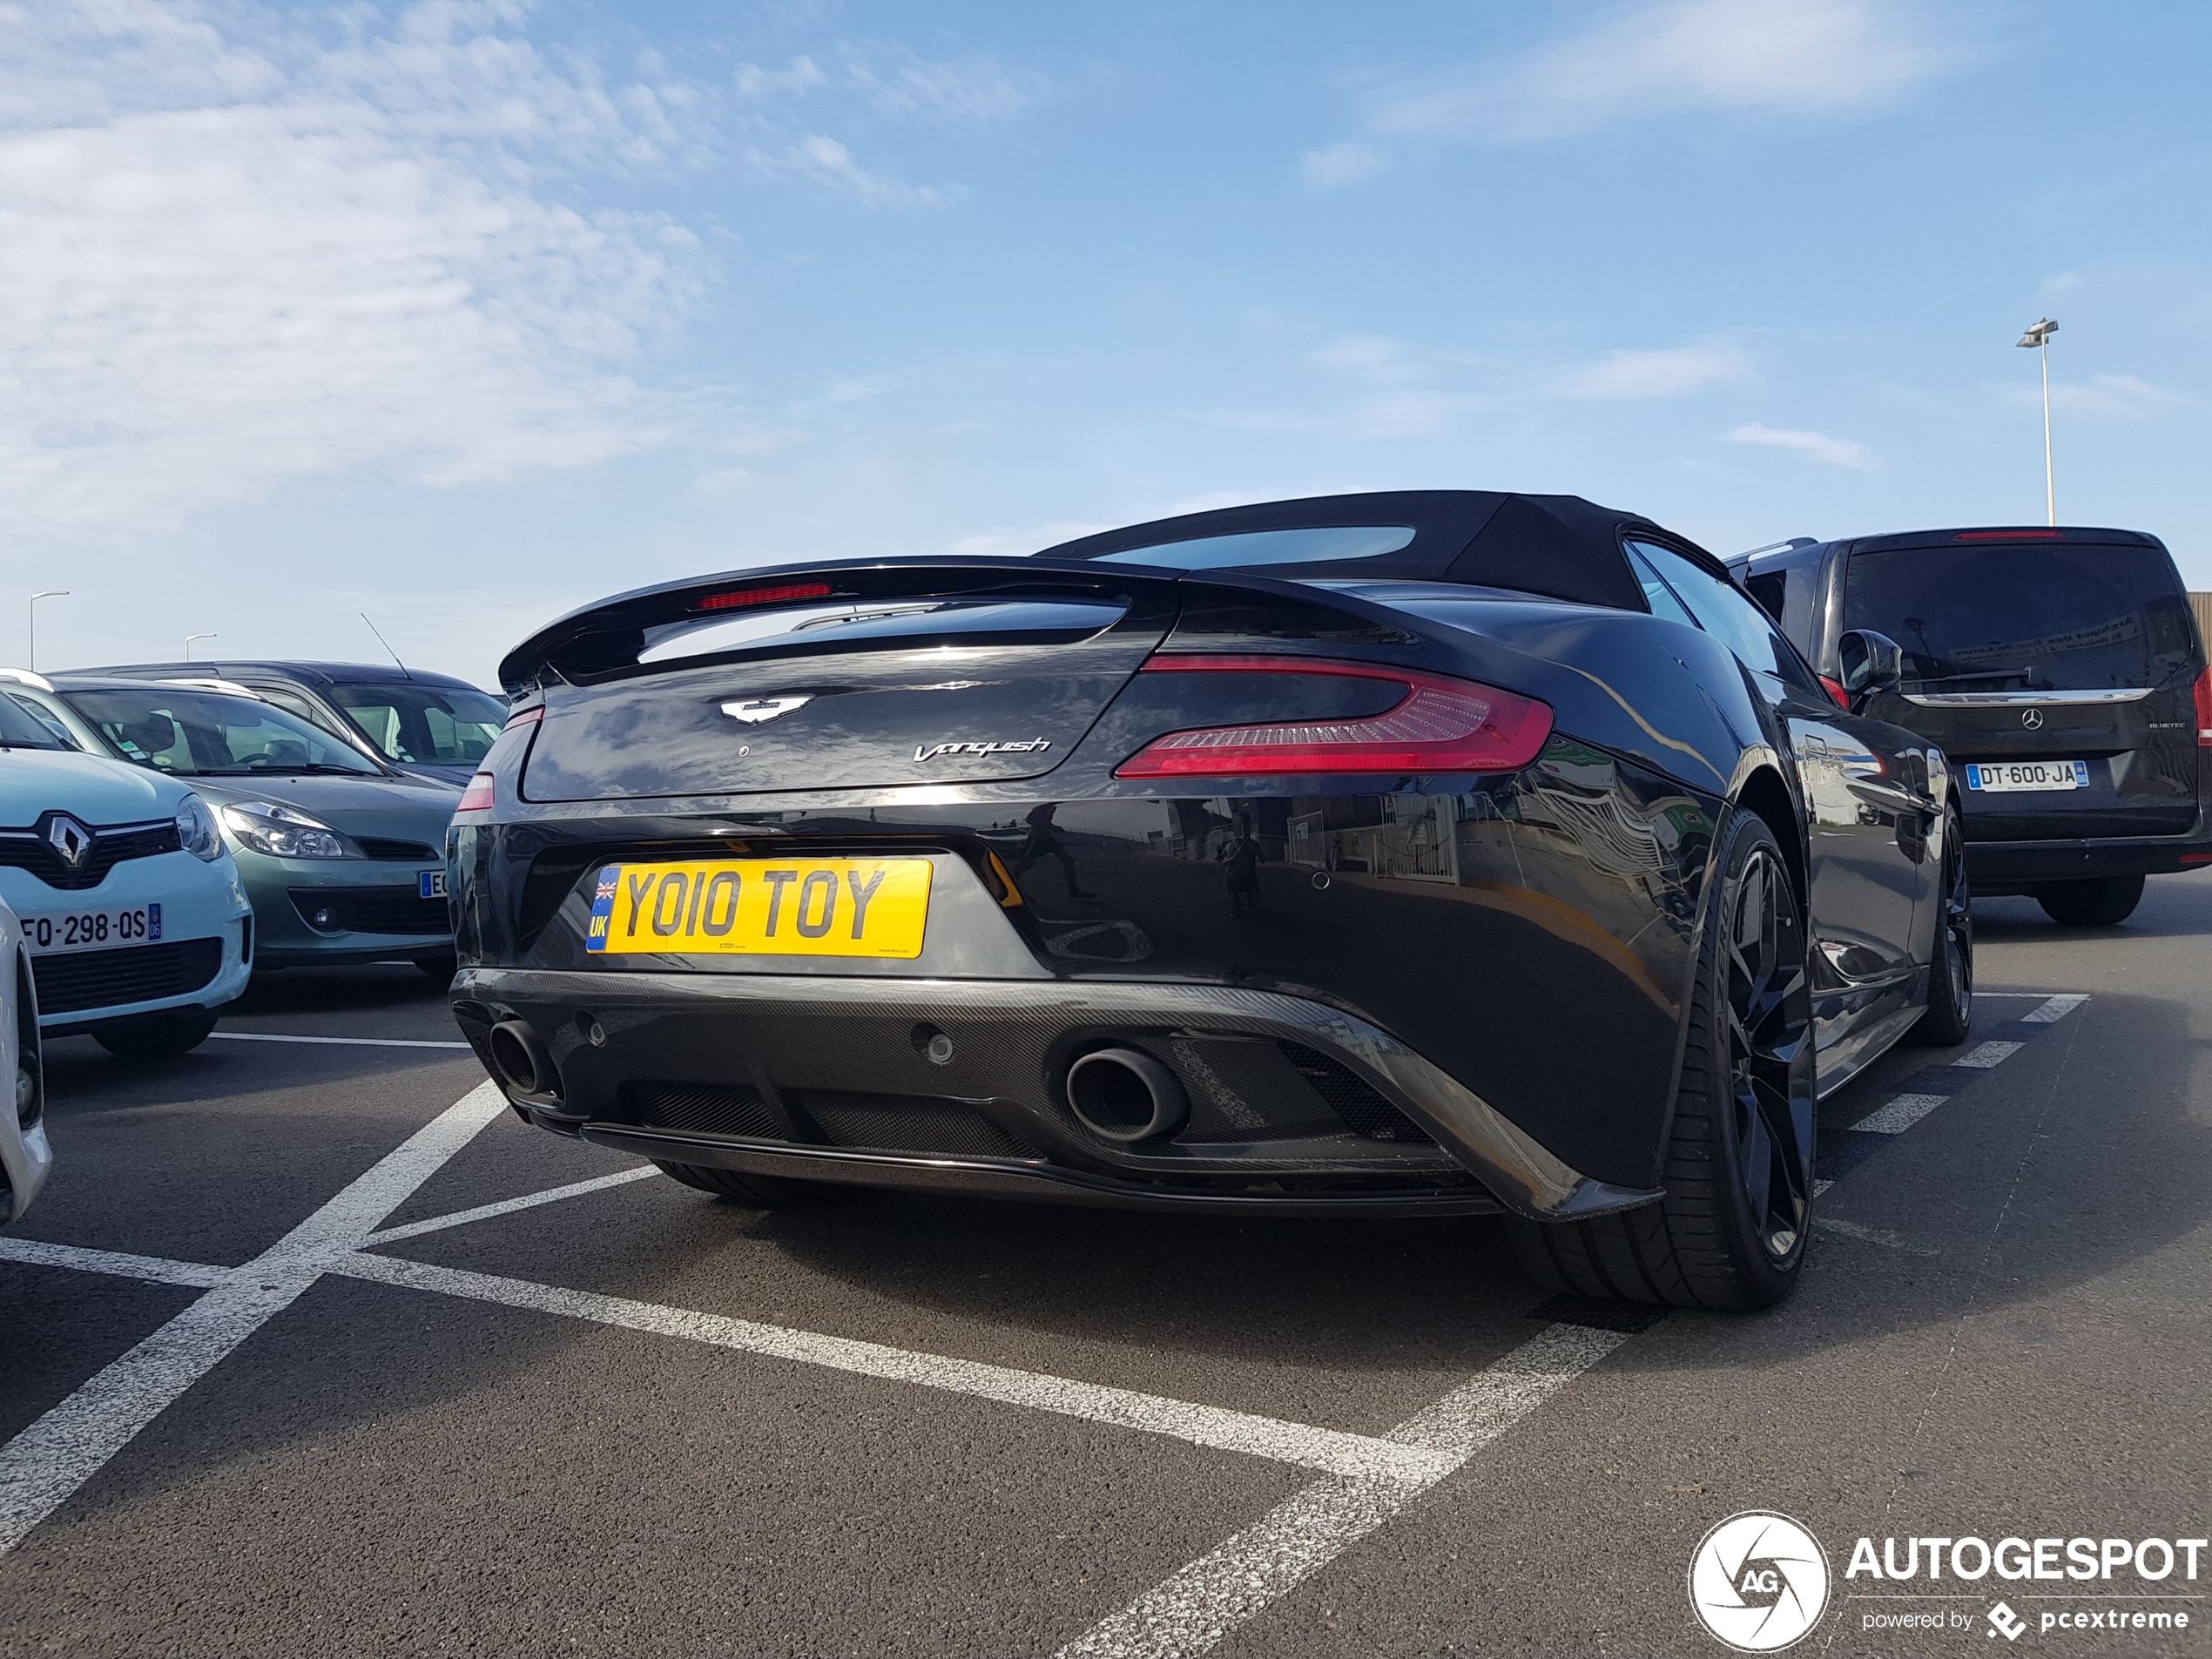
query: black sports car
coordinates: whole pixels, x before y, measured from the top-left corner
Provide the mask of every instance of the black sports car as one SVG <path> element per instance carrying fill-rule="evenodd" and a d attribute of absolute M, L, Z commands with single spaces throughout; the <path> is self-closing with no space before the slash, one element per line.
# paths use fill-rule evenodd
<path fill-rule="evenodd" d="M 807 1201 L 839 1184 L 1232 1212 L 1502 1213 L 1538 1278 L 1580 1292 L 1725 1308 L 1771 1303 L 1793 1283 L 1809 1231 L 1816 1102 L 1908 1032 L 1953 1042 L 1966 1032 L 1972 938 L 1950 772 L 1925 739 L 1842 708 L 1712 556 L 1643 519 L 1571 497 L 1450 491 L 1342 496 L 1199 513 L 1063 543 L 1033 556 L 799 564 L 668 584 L 596 604 L 545 627 L 502 664 L 516 709 L 462 803 L 448 846 L 461 967 L 453 1006 L 476 1050 L 530 1122 L 648 1157 L 690 1185 L 762 1206 Z M 1860 698 L 1897 670 L 1878 638 L 1843 647 Z"/>

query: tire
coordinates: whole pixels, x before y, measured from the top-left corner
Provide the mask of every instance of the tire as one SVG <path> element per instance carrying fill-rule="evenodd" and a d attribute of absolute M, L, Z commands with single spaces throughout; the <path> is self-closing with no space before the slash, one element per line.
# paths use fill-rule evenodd
<path fill-rule="evenodd" d="M 199 1046 L 214 1029 L 219 1016 L 206 1009 L 190 1009 L 144 1016 L 95 1028 L 92 1034 L 96 1041 L 113 1056 L 136 1064 L 177 1058 Z"/>
<path fill-rule="evenodd" d="M 2110 927 L 2124 921 L 2138 906 L 2144 890 L 2145 876 L 2137 874 L 2072 880 L 2048 884 L 2037 888 L 2035 895 L 2043 910 L 2056 922 L 2074 927 Z"/>
<path fill-rule="evenodd" d="M 1956 813 L 1946 814 L 1943 874 L 1939 887 L 1939 915 L 1931 957 L 1929 996 L 1925 1013 L 1907 1035 L 1907 1042 L 1927 1046 L 1954 1046 L 1966 1042 L 1971 1025 L 1973 948 L 1971 897 L 1965 874 L 1962 824 Z"/>
<path fill-rule="evenodd" d="M 825 1184 L 747 1173 L 730 1170 L 653 1160 L 659 1170 L 685 1185 L 754 1208 L 768 1210 L 813 1207 L 837 1201 L 846 1195 L 841 1188 Z"/>
<path fill-rule="evenodd" d="M 1659 1202 L 1607 1217 L 1565 1224 L 1510 1218 L 1507 1228 L 1523 1270 L 1546 1288 L 1588 1297 L 1717 1310 L 1749 1310 L 1777 1304 L 1795 1286 L 1810 1228 L 1814 1137 L 1814 1067 L 1802 910 L 1778 843 L 1762 819 L 1738 810 L 1716 860 L 1720 874 L 1703 936 Z"/>

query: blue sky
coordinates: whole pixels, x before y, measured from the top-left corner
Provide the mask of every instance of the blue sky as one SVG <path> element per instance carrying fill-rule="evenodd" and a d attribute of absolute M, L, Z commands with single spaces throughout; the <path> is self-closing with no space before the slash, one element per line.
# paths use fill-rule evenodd
<path fill-rule="evenodd" d="M 174 657 L 185 632 L 219 631 L 206 652 L 374 658 L 365 610 L 412 661 L 489 681 L 498 655 L 535 624 L 577 603 L 648 581 L 787 557 L 1033 548 L 1062 536 L 1199 506 L 1343 489 L 1430 486 L 1566 490 L 1644 512 L 1724 552 L 1791 536 L 2041 519 L 2042 455 L 2035 358 L 2012 343 L 2040 314 L 2061 320 L 2052 350 L 2060 519 L 2149 529 L 2168 538 L 2193 586 L 2212 589 L 2212 507 L 2200 484 L 2212 435 L 2212 122 L 2204 107 L 2212 8 L 1825 0 L 1428 5 L 475 4 L 315 7 L 15 1 L 0 19 L 0 660 L 22 660 L 22 593 L 69 588 L 40 608 L 44 666 Z"/>

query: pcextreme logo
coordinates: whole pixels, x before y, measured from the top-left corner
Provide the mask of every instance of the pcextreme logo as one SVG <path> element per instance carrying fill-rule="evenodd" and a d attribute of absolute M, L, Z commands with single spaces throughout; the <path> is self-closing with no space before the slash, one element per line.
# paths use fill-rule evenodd
<path fill-rule="evenodd" d="M 1809 1530 L 1789 1516 L 1752 1510 L 1730 1516 L 1710 1529 L 1694 1553 L 1689 1576 L 1689 1600 L 1701 1623 L 1716 1639 L 1741 1652 L 1777 1652 L 1801 1640 L 1820 1620 L 1830 1597 L 1830 1569 L 1824 1549 Z"/>

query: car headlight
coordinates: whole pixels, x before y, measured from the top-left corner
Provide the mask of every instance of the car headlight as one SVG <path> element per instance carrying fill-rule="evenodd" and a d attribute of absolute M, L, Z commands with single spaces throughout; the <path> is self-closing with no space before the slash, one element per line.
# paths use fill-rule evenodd
<path fill-rule="evenodd" d="M 326 825 L 293 808 L 265 802 L 253 801 L 226 805 L 221 810 L 222 823 L 240 843 L 256 853 L 284 858 L 341 859 L 354 856 L 340 836 Z"/>
<path fill-rule="evenodd" d="M 223 857 L 224 848 L 220 830 L 213 813 L 196 793 L 185 794 L 174 817 L 181 847 L 202 860 L 212 862 Z"/>

